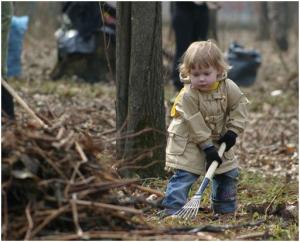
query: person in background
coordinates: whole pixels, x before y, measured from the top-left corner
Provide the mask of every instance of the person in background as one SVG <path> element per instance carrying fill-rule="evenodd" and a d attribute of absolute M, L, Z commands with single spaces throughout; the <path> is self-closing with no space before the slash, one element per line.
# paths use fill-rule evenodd
<path fill-rule="evenodd" d="M 180 81 L 178 69 L 179 60 L 184 52 L 192 42 L 202 40 L 207 40 L 210 21 L 210 10 L 219 9 L 220 5 L 216 2 L 208 2 L 201 1 L 197 2 L 171 2 L 171 12 L 172 24 L 175 34 L 175 43 L 176 47 L 175 56 L 172 69 L 171 78 L 176 91 L 180 91 L 183 85 Z"/>
<path fill-rule="evenodd" d="M 0 4 L 2 5 L 1 12 L 1 61 L 2 59 L 1 66 L 1 78 L 6 79 L 7 75 L 7 60 L 8 40 L 9 32 L 13 10 L 13 3 L 11 2 L 4 2 L 4 1 Z M 7 90 L 1 84 L 2 94 L 1 99 L 2 105 L 1 110 L 7 115 L 9 119 L 14 120 L 15 117 L 14 108 L 13 98 Z"/>
<path fill-rule="evenodd" d="M 212 208 L 216 216 L 223 214 L 234 214 L 237 207 L 237 197 L 238 163 L 234 155 L 235 145 L 237 137 L 242 133 L 245 128 L 248 115 L 247 108 L 248 100 L 235 83 L 231 80 L 227 78 L 227 72 L 231 67 L 226 63 L 222 53 L 215 43 L 209 40 L 193 42 L 188 48 L 184 54 L 182 63 L 179 68 L 180 70 L 180 77 L 185 84 L 175 100 L 171 113 L 172 120 L 169 126 L 168 131 L 169 135 L 166 150 L 166 169 L 174 169 L 174 175 L 170 178 L 162 204 L 165 209 L 158 214 L 161 217 L 172 215 L 178 211 L 187 201 L 189 191 L 193 183 L 197 180 L 200 175 L 204 175 L 207 170 L 213 161 L 217 161 L 219 166 L 216 170 L 212 182 L 212 189 L 211 198 Z M 223 142 L 227 145 L 222 159 L 218 154 L 217 150 L 219 146 Z"/>

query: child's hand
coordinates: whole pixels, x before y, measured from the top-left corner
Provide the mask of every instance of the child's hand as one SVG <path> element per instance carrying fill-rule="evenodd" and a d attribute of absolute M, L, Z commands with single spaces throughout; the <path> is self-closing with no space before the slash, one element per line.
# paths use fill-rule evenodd
<path fill-rule="evenodd" d="M 216 150 L 215 146 L 211 146 L 211 147 L 204 149 L 205 154 L 206 158 L 206 163 L 207 161 L 206 168 L 206 172 L 210 166 L 211 165 L 213 161 L 217 161 L 219 163 L 218 167 L 219 166 L 222 164 L 222 160 L 219 155 L 217 149 Z"/>
<path fill-rule="evenodd" d="M 237 135 L 236 133 L 230 130 L 228 130 L 223 137 L 218 140 L 219 145 L 220 144 L 224 142 L 226 143 L 226 147 L 225 152 L 227 152 L 231 147 L 235 145 L 236 141 Z"/>

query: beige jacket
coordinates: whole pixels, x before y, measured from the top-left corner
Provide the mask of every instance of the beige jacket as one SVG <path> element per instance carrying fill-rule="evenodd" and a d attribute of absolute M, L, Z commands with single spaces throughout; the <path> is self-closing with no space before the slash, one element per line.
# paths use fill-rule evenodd
<path fill-rule="evenodd" d="M 200 175 L 205 174 L 205 153 L 196 145 L 203 146 L 213 143 L 217 147 L 216 141 L 229 129 L 239 134 L 244 130 L 247 119 L 247 108 L 248 100 L 235 83 L 231 79 L 221 80 L 217 89 L 209 92 L 202 92 L 196 89 L 191 88 L 189 84 L 185 84 L 184 88 L 179 94 L 174 103 L 175 112 L 175 116 L 172 120 L 168 129 L 169 134 L 166 151 L 166 167 L 185 170 Z M 224 173 L 238 166 L 237 160 L 234 156 L 234 146 L 229 151 L 224 153 L 222 165 L 216 170 L 216 174 Z"/>

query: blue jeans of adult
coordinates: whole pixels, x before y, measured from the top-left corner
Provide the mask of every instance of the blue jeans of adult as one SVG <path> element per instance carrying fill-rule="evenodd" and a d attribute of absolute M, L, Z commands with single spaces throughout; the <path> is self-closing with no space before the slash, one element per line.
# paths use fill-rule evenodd
<path fill-rule="evenodd" d="M 225 173 L 215 175 L 212 180 L 211 196 L 212 208 L 215 213 L 231 213 L 235 211 L 237 206 L 236 198 L 237 190 L 237 183 L 239 174 L 238 167 Z M 170 179 L 166 190 L 165 197 L 162 202 L 162 204 L 166 209 L 166 213 L 171 215 L 177 211 L 183 206 L 184 206 L 188 199 L 188 194 L 192 185 L 200 176 L 183 170 L 176 170 L 174 174 Z"/>

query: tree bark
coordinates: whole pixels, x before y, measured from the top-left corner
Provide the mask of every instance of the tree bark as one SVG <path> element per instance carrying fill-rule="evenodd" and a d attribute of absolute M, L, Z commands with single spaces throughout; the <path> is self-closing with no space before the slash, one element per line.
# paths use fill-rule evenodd
<path fill-rule="evenodd" d="M 117 3 L 117 11 L 116 42 L 116 87 L 117 91 L 116 108 L 116 126 L 118 130 L 117 136 L 122 137 L 126 134 L 126 130 L 128 101 L 129 73 L 130 67 L 130 52 L 131 46 L 130 42 L 131 28 L 131 3 L 127 2 Z M 123 152 L 125 144 L 125 139 L 118 139 L 116 146 L 116 151 L 117 159 L 121 159 L 123 155 Z"/>
<path fill-rule="evenodd" d="M 271 38 L 279 48 L 279 49 L 283 51 L 287 51 L 288 49 L 288 30 L 289 26 L 288 17 L 288 6 L 286 2 L 268 2 L 268 13 L 270 21 L 271 34 Z"/>
<path fill-rule="evenodd" d="M 161 3 L 157 2 L 144 2 L 140 3 L 136 2 L 131 3 L 119 2 L 117 5 L 117 55 L 117 103 L 116 107 L 117 117 L 117 128 L 121 137 L 139 132 L 139 135 L 118 140 L 117 145 L 117 157 L 127 161 L 130 160 L 136 160 L 130 164 L 131 168 L 126 169 L 126 162 L 120 169 L 121 174 L 127 176 L 133 175 L 133 172 L 142 177 L 159 176 L 163 175 L 163 171 L 165 154 L 165 123 L 164 94 L 162 74 L 162 36 Z"/>
<path fill-rule="evenodd" d="M 268 13 L 268 9 L 267 2 L 258 2 L 254 4 L 256 4 L 256 8 L 258 13 L 258 26 L 257 39 L 260 40 L 268 40 L 270 39 L 269 22 Z"/>
<path fill-rule="evenodd" d="M 209 12 L 209 38 L 211 38 L 215 40 L 217 43 L 218 41 L 218 33 L 217 29 L 218 24 L 217 23 L 217 19 L 218 9 L 210 9 Z"/>

